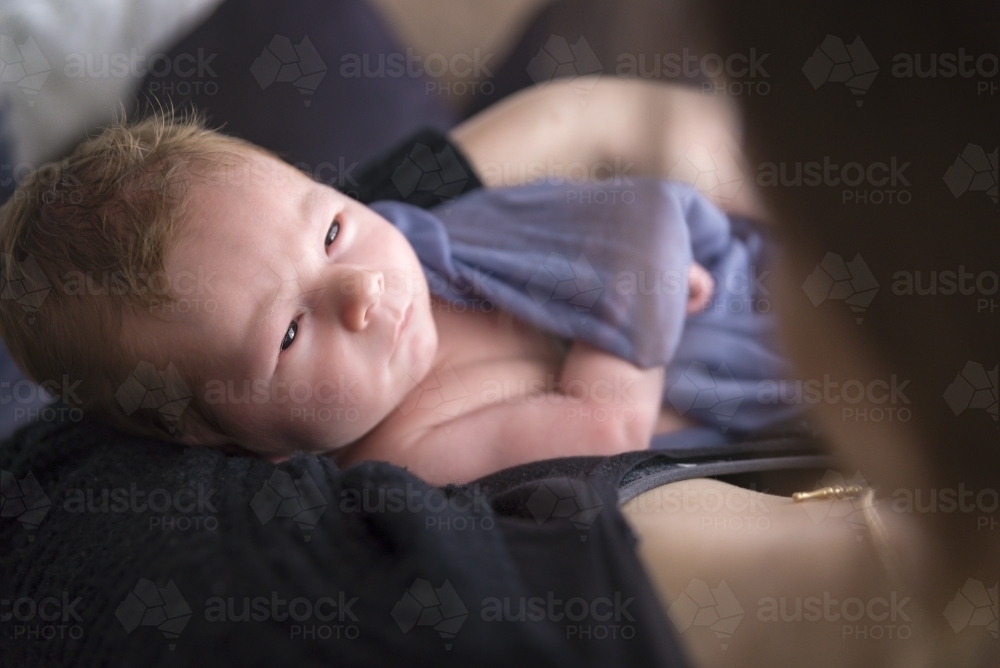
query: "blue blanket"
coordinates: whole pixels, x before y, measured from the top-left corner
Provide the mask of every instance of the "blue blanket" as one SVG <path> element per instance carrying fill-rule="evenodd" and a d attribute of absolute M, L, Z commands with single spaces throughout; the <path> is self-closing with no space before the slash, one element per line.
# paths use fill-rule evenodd
<path fill-rule="evenodd" d="M 398 202 L 376 202 L 371 207 L 390 221 L 409 239 L 422 263 L 432 294 L 469 308 L 484 300 L 545 331 L 570 339 L 581 339 L 643 367 L 667 365 L 663 403 L 706 425 L 737 432 L 758 431 L 789 420 L 800 408 L 761 400 L 762 383 L 784 379 L 791 369 L 777 347 L 776 319 L 770 310 L 766 281 L 773 244 L 748 222 L 730 218 L 689 186 L 664 180 L 638 179 L 618 185 L 537 185 L 474 191 L 429 211 Z M 687 271 L 692 259 L 706 268 L 715 278 L 715 291 L 708 309 L 694 316 L 686 316 Z"/>

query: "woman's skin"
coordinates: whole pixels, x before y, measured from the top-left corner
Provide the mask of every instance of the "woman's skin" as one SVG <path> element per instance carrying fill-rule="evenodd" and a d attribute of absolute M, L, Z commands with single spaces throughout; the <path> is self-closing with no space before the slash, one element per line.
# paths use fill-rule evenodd
<path fill-rule="evenodd" d="M 754 180 L 743 156 L 737 108 L 727 98 L 703 94 L 691 87 L 603 77 L 581 77 L 570 84 L 565 79 L 526 89 L 495 104 L 451 130 L 450 138 L 471 159 L 486 187 L 518 185 L 543 178 L 581 179 L 585 173 L 590 178 L 627 184 L 629 178 L 646 175 L 691 183 L 722 209 L 758 220 L 766 220 Z"/>
<path fill-rule="evenodd" d="M 714 480 L 698 479 L 661 486 L 630 501 L 622 509 L 639 538 L 639 553 L 696 666 L 922 666 L 933 645 L 956 640 L 934 635 L 941 626 L 919 609 L 915 588 L 931 565 L 931 552 L 911 516 L 889 511 L 884 503 L 873 512 L 881 519 L 869 528 L 858 500 L 792 502 L 790 498 L 749 491 Z M 622 165 L 618 177 L 649 175 L 691 181 L 724 210 L 767 221 L 752 179 L 744 179 L 739 191 L 722 191 L 709 182 L 690 179 L 678 165 L 700 147 L 717 156 L 727 152 L 734 160 L 718 163 L 731 171 L 719 179 L 732 182 L 745 171 L 736 112 L 726 99 L 675 86 L 600 77 L 584 96 L 566 82 L 555 82 L 515 94 L 452 130 L 451 137 L 463 150 L 488 186 L 512 185 L 586 171 L 600 178 L 615 178 L 615 164 Z M 900 571 L 890 580 L 874 546 L 887 545 L 904 557 Z M 858 602 L 866 606 L 863 616 L 851 622 Z M 883 525 L 887 540 L 873 538 Z M 712 597 L 696 603 L 707 590 Z"/>

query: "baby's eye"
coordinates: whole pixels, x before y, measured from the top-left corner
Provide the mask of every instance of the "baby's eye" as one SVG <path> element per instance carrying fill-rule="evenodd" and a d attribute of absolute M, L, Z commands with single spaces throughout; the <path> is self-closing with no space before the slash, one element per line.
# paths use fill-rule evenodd
<path fill-rule="evenodd" d="M 297 334 L 298 325 L 297 321 L 292 321 L 281 343 L 280 350 L 283 351 L 287 349 L 293 342 Z"/>
<path fill-rule="evenodd" d="M 332 243 L 339 232 L 340 227 L 340 223 L 335 219 L 331 225 L 329 229 L 325 238 L 325 247 L 328 247 Z"/>

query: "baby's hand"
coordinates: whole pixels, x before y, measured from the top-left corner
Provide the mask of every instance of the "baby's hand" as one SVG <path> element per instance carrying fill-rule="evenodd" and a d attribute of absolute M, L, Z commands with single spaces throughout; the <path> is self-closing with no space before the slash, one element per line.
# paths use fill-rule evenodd
<path fill-rule="evenodd" d="M 707 307 L 712 297 L 714 290 L 714 282 L 711 276 L 704 267 L 696 263 L 692 262 L 688 272 L 689 292 L 686 313 L 690 315 L 699 313 Z"/>

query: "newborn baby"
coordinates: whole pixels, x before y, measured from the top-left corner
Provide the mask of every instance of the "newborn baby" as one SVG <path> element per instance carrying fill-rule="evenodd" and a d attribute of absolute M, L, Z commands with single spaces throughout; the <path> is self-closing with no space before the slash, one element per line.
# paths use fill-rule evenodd
<path fill-rule="evenodd" d="M 34 379 L 81 378 L 85 407 L 130 431 L 166 435 L 185 444 L 243 448 L 278 461 L 297 451 L 332 454 L 341 464 L 380 459 L 404 466 L 432 483 L 464 482 L 519 463 L 570 455 L 604 455 L 647 447 L 652 435 L 682 427 L 687 421 L 662 406 L 663 366 L 644 369 L 579 340 L 564 353 L 557 339 L 498 309 L 458 310 L 430 293 L 422 266 L 405 235 L 371 209 L 304 174 L 261 149 L 188 123 L 165 123 L 154 119 L 132 127 L 118 125 L 79 147 L 66 164 L 42 168 L 4 210 L 0 238 L 6 279 L 45 280 L 54 289 L 32 314 L 4 314 L 3 335 L 17 361 Z M 130 411 L 122 382 L 145 362 L 161 372 L 163 397 L 180 409 L 171 414 L 154 400 Z M 702 309 L 712 293 L 711 277 L 695 263 L 690 266 L 689 313 Z M 442 400 L 457 386 L 468 391 L 444 411 L 440 401 L 429 401 L 428 378 Z M 83 276 L 87 290 L 73 290 L 70 279 Z M 180 388 L 191 388 L 189 403 Z"/>

